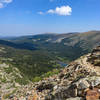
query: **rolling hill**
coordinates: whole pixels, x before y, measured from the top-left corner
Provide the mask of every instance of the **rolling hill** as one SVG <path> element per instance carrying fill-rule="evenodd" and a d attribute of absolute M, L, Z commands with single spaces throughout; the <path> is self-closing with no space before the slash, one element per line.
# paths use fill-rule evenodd
<path fill-rule="evenodd" d="M 43 51 L 45 50 L 51 53 L 56 56 L 60 57 L 64 59 L 67 59 L 67 61 L 71 61 L 76 59 L 84 54 L 88 53 L 89 52 L 95 47 L 99 44 L 100 44 L 100 31 L 88 31 L 90 32 L 78 33 L 74 33 L 58 34 L 45 34 L 37 35 L 29 36 L 25 36 L 19 37 L 12 39 L 8 40 L 14 43 L 16 43 L 20 45 L 21 44 L 29 44 L 31 49 L 31 45 L 33 45 L 38 49 Z"/>

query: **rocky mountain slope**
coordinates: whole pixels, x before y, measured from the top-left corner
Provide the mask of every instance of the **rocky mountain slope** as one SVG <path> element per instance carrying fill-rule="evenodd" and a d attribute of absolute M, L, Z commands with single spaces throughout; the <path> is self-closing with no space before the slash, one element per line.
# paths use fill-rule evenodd
<path fill-rule="evenodd" d="M 41 100 L 86 100 L 99 100 L 100 98 L 100 64 L 99 66 L 100 60 L 100 46 L 98 46 L 98 47 L 94 49 L 92 53 L 87 55 L 83 56 L 80 58 L 76 60 L 67 66 L 65 69 L 61 70 L 60 74 L 57 75 L 53 77 L 51 77 L 40 82 L 36 85 L 37 94 L 39 95 L 40 99 Z M 95 65 L 95 61 L 99 62 L 97 63 Z M 93 58 L 96 57 L 95 59 Z M 94 63 L 91 63 L 92 62 Z"/>
<path fill-rule="evenodd" d="M 4 100 L 8 98 L 13 94 L 17 92 L 22 86 L 20 83 L 26 81 L 26 80 L 23 80 L 24 77 L 23 77 L 21 73 L 17 68 L 12 66 L 11 64 L 6 63 L 5 64 L 2 60 L 12 60 L 13 59 L 8 59 L 2 58 L 2 59 L 1 61 L 1 57 L 0 59 L 0 99 L 2 97 Z M 30 80 L 27 80 L 27 82 L 28 81 Z"/>
<path fill-rule="evenodd" d="M 30 83 L 26 85 L 18 85 L 17 83 L 17 87 L 21 87 L 16 89 L 16 92 L 13 93 L 6 96 L 8 97 L 3 100 L 18 100 L 16 99 L 23 100 L 99 100 L 100 98 L 100 64 L 99 66 L 100 60 L 100 46 L 99 46 L 94 49 L 93 49 L 92 53 L 83 56 L 76 60 L 72 62 L 67 66 L 63 69 L 60 69 L 60 73 L 56 75 L 50 76 L 49 78 L 45 78 L 42 80 L 33 84 L 34 83 Z M 4 85 L 4 82 L 2 86 L 6 86 L 7 88 L 6 82 Z M 18 77 L 23 77 L 19 75 L 21 74 L 17 74 L 20 76 Z M 0 66 L 5 66 L 6 65 L 2 65 Z M 6 67 L 8 68 L 7 64 Z M 0 70 L 2 70 L 2 67 L 1 68 Z M 0 90 L 4 91 L 3 89 Z M 95 63 L 96 60 L 96 65 Z"/>

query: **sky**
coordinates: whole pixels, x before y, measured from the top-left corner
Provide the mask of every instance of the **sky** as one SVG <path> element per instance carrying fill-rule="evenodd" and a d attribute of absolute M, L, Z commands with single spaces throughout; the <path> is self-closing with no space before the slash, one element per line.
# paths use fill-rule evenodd
<path fill-rule="evenodd" d="M 100 0 L 0 0 L 0 36 L 12 36 L 27 35 L 31 35 L 43 33 L 60 33 L 77 32 L 83 32 L 93 30 L 100 30 Z"/>

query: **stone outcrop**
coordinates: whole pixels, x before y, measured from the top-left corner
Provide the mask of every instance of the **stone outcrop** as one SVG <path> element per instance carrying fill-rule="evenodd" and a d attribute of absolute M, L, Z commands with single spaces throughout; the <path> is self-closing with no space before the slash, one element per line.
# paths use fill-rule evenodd
<path fill-rule="evenodd" d="M 52 77 L 44 81 L 46 81 L 45 83 L 53 84 L 51 85 L 53 86 L 51 89 L 51 87 L 47 89 L 46 88 L 39 93 L 39 95 L 43 95 L 41 99 L 39 100 L 84 100 L 84 99 L 89 100 L 91 99 L 89 98 L 94 98 L 90 100 L 98 100 L 99 99 L 96 99 L 100 97 L 100 74 L 97 73 L 100 73 L 100 67 L 99 67 L 98 71 L 96 68 L 98 68 L 93 62 L 95 62 L 95 60 L 94 58 L 98 59 L 99 61 L 98 61 L 100 64 L 100 59 L 99 59 L 100 55 L 100 46 L 99 46 L 93 50 L 92 53 L 87 56 L 87 55 L 84 56 L 77 60 L 73 62 L 64 69 L 63 69 L 60 74 L 53 78 L 54 77 Z M 91 95 L 93 90 L 94 91 L 96 88 L 98 92 L 95 92 L 99 95 L 97 96 L 92 96 L 95 94 Z M 37 86 L 37 87 L 41 86 L 40 82 Z M 53 82 L 49 81 L 50 79 L 54 81 Z M 92 87 L 93 89 L 89 88 Z M 36 88 L 37 90 L 39 89 L 37 88 Z M 89 94 L 90 92 L 90 96 Z"/>
<path fill-rule="evenodd" d="M 88 61 L 95 66 L 100 66 L 100 46 L 99 46 L 94 49 L 93 50 L 91 54 L 88 58 Z"/>

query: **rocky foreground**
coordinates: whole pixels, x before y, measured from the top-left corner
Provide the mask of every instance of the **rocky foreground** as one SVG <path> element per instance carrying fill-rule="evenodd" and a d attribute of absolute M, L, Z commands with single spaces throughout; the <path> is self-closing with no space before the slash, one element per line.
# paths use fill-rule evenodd
<path fill-rule="evenodd" d="M 73 62 L 69 65 L 57 75 L 44 80 L 40 82 L 35 85 L 37 92 L 37 94 L 40 99 L 41 100 L 86 100 L 100 100 L 100 46 L 99 46 L 93 50 L 92 53 L 89 54 L 84 56 Z"/>
<path fill-rule="evenodd" d="M 83 56 L 75 61 L 71 63 L 63 69 L 62 69 L 58 75 L 55 75 L 51 77 L 45 79 L 36 83 L 30 85 L 30 84 L 19 88 L 19 90 L 11 95 L 9 95 L 9 97 L 5 100 L 100 100 L 100 46 L 99 46 L 93 50 L 90 54 Z"/>

